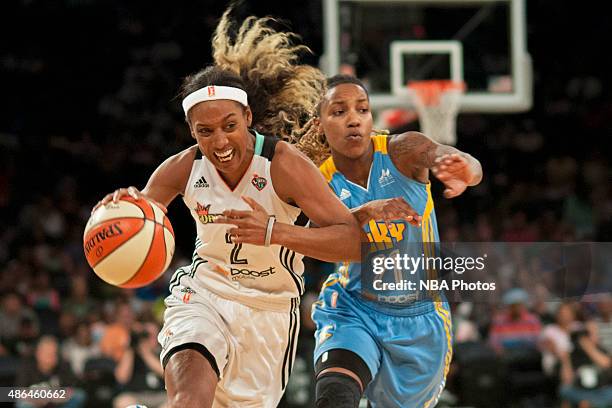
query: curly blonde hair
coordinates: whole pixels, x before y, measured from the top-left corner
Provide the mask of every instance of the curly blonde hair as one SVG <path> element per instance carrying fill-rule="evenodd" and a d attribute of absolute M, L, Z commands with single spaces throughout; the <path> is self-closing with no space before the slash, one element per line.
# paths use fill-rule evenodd
<path fill-rule="evenodd" d="M 312 118 L 316 113 L 318 104 L 325 92 L 325 75 L 318 69 L 311 66 L 297 64 L 301 52 L 312 52 L 306 45 L 294 45 L 294 41 L 300 37 L 295 34 L 276 31 L 269 23 L 278 21 L 271 17 L 257 18 L 251 15 L 235 30 L 234 23 L 230 17 L 232 6 L 223 15 L 215 31 L 212 43 L 214 66 L 237 73 L 242 79 L 249 97 L 251 109 L 253 113 L 253 127 L 259 132 L 277 136 L 283 140 L 295 145 L 307 154 L 306 141 L 301 139 L 312 127 Z"/>

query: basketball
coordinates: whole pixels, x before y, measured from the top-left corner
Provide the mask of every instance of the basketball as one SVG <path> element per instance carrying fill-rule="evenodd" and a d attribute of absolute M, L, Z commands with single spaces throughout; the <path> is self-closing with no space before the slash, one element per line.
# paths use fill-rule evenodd
<path fill-rule="evenodd" d="M 144 286 L 156 280 L 168 267 L 173 257 L 175 246 L 174 232 L 169 220 L 159 207 L 144 198 L 136 200 L 130 197 L 123 197 L 116 203 L 111 202 L 100 207 L 93 212 L 86 226 L 83 239 L 83 246 L 87 261 L 96 274 L 107 283 L 124 288 L 135 288 Z"/>

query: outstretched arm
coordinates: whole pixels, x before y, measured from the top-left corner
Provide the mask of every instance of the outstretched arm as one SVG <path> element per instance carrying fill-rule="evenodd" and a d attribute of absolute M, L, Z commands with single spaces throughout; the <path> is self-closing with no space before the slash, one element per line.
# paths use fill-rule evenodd
<path fill-rule="evenodd" d="M 389 154 L 396 167 L 405 175 L 420 182 L 426 183 L 429 179 L 428 174 L 430 169 L 435 176 L 446 185 L 445 197 L 450 198 L 460 195 L 467 187 L 477 185 L 482 180 L 482 168 L 479 161 L 472 156 L 451 146 L 439 144 L 419 132 L 408 132 L 392 137 L 389 143 Z"/>
<path fill-rule="evenodd" d="M 413 226 L 420 227 L 422 218 L 406 201 L 403 197 L 394 197 L 394 198 L 374 200 L 366 203 L 358 207 L 352 208 L 350 211 L 356 218 L 362 227 L 368 223 L 371 219 L 384 221 L 388 225 L 394 220 L 399 219 L 403 219 Z"/>
<path fill-rule="evenodd" d="M 309 159 L 292 146 L 280 141 L 277 145 L 271 167 L 271 174 L 274 188 L 278 196 L 285 202 L 295 203 L 319 228 L 308 228 L 276 222 L 272 228 L 271 244 L 281 245 L 307 256 L 329 262 L 352 261 L 360 261 L 361 230 L 356 220 L 329 188 L 320 172 Z M 234 242 L 264 245 L 268 215 L 263 207 L 250 197 L 242 197 L 251 206 L 252 211 L 229 210 L 224 213 L 224 217 L 218 218 L 215 222 L 232 224 L 236 227 L 228 230 L 234 237 Z"/>

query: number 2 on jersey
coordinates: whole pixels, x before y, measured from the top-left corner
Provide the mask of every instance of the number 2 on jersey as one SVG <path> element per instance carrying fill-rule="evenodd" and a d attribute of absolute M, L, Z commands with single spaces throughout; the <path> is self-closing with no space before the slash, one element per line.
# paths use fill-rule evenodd
<path fill-rule="evenodd" d="M 239 259 L 239 253 L 242 248 L 242 243 L 235 243 L 234 246 L 231 251 L 230 258 L 230 262 L 233 264 L 240 264 L 238 265 L 246 264 L 248 263 L 247 259 Z M 231 238 L 229 233 L 226 233 L 225 236 L 226 243 L 231 244 L 232 244 Z"/>

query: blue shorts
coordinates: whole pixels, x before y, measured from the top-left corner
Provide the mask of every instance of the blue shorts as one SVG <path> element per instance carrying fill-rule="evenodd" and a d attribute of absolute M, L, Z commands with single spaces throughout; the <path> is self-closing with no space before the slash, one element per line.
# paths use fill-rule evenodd
<path fill-rule="evenodd" d="M 373 408 L 391 408 L 434 407 L 445 385 L 445 381 L 452 356 L 452 326 L 449 308 L 445 302 L 424 302 L 402 309 L 400 315 L 393 315 L 382 313 L 369 307 L 366 302 L 348 293 L 338 282 L 323 289 L 318 300 L 313 306 L 313 319 L 316 324 L 314 362 L 324 353 L 333 349 L 347 349 L 359 355 L 371 370 L 372 380 L 365 390 L 365 395 Z"/>

